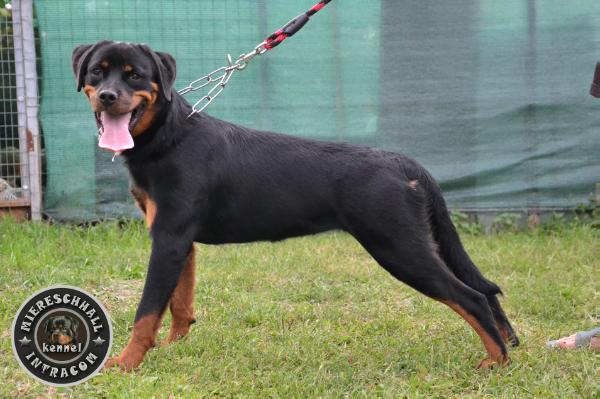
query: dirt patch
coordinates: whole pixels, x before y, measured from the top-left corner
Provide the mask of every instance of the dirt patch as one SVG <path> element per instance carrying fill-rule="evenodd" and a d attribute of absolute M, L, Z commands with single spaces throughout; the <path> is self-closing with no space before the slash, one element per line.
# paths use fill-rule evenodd
<path fill-rule="evenodd" d="M 103 304 L 107 309 L 111 313 L 118 310 L 126 309 L 137 302 L 141 296 L 143 288 L 143 281 L 139 280 L 116 280 L 109 283 L 111 285 L 99 287 L 92 292 Z"/>

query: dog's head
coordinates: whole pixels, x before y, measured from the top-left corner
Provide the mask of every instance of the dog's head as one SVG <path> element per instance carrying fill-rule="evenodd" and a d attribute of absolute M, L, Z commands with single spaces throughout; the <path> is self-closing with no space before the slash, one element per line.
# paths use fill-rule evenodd
<path fill-rule="evenodd" d="M 52 344 L 58 344 L 65 345 L 77 342 L 77 332 L 78 322 L 70 317 L 66 316 L 56 316 L 48 319 L 46 323 L 46 333 L 49 340 Z"/>
<path fill-rule="evenodd" d="M 166 53 L 152 51 L 147 45 L 108 41 L 102 41 L 92 45 L 82 45 L 74 49 L 72 56 L 72 64 L 77 83 L 77 91 L 83 90 L 89 100 L 102 136 L 99 143 L 100 147 L 116 152 L 133 148 L 133 138 L 147 131 L 154 121 L 157 110 L 163 105 L 172 100 L 173 85 L 176 74 L 176 66 L 174 58 Z"/>

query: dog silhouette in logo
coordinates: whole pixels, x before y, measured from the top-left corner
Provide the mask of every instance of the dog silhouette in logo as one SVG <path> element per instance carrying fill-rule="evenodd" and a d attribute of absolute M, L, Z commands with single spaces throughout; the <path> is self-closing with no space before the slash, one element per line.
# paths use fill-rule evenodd
<path fill-rule="evenodd" d="M 77 344 L 77 332 L 78 322 L 70 317 L 68 316 L 58 316 L 49 318 L 46 324 L 46 333 L 51 344 L 60 344 L 62 345 Z"/>

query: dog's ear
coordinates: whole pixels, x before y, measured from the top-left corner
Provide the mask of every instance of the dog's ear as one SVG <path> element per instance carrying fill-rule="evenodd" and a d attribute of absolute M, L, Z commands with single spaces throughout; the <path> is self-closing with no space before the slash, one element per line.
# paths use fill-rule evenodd
<path fill-rule="evenodd" d="M 171 101 L 171 94 L 176 77 L 176 62 L 174 58 L 170 54 L 162 52 L 156 52 L 156 54 L 160 60 L 162 67 L 158 64 L 159 70 L 159 75 L 161 80 L 160 85 L 167 101 Z"/>
<path fill-rule="evenodd" d="M 176 61 L 170 54 L 162 52 L 155 52 L 145 45 L 141 45 L 142 49 L 152 58 L 158 73 L 158 83 L 161 88 L 161 91 L 167 101 L 171 102 L 172 96 L 172 91 L 175 79 L 176 79 Z"/>
<path fill-rule="evenodd" d="M 49 336 L 51 336 L 53 331 L 53 318 L 49 318 L 46 323 L 46 334 Z"/>
<path fill-rule="evenodd" d="M 80 91 L 84 84 L 85 76 L 88 65 L 89 60 L 92 54 L 100 47 L 111 42 L 109 41 L 101 41 L 97 43 L 92 45 L 81 45 L 77 47 L 73 50 L 72 57 L 72 66 L 73 70 L 77 83 L 77 91 Z"/>
<path fill-rule="evenodd" d="M 73 338 L 73 343 L 76 343 L 78 338 L 77 328 L 78 328 L 79 323 L 77 320 L 73 319 L 71 319 L 72 324 L 70 329 L 72 340 Z"/>

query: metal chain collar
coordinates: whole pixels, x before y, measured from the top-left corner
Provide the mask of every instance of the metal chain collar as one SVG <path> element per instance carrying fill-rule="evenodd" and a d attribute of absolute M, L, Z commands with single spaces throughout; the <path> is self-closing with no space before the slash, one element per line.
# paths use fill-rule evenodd
<path fill-rule="evenodd" d="M 251 53 L 243 54 L 233 63 L 230 53 L 227 56 L 228 65 L 219 68 L 208 74 L 189 83 L 189 85 L 177 92 L 182 95 L 202 89 L 212 83 L 214 83 L 213 87 L 209 90 L 207 94 L 194 103 L 191 114 L 188 117 L 194 114 L 202 112 L 207 106 L 211 104 L 214 99 L 220 95 L 235 72 L 240 71 L 246 68 L 251 60 L 256 56 L 264 54 L 268 49 L 264 47 L 267 41 L 260 43 Z"/>
<path fill-rule="evenodd" d="M 272 49 L 289 37 L 293 36 L 297 32 L 308 22 L 310 18 L 328 4 L 331 0 L 322 0 L 305 13 L 301 14 L 290 21 L 282 28 L 273 33 L 264 41 L 259 44 L 250 52 L 239 56 L 237 60 L 233 62 L 230 54 L 227 55 L 227 65 L 219 68 L 210 73 L 191 82 L 185 87 L 177 92 L 182 95 L 199 90 L 211 84 L 213 84 L 208 93 L 193 104 L 192 111 L 188 117 L 201 112 L 217 97 L 221 94 L 235 72 L 244 70 L 255 57 L 263 54 Z"/>

